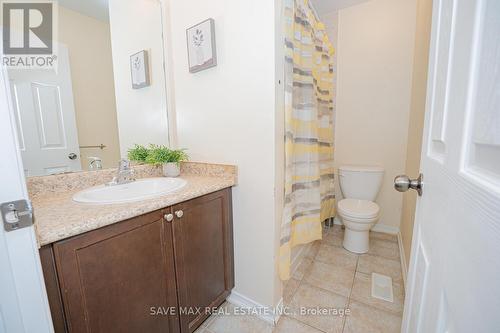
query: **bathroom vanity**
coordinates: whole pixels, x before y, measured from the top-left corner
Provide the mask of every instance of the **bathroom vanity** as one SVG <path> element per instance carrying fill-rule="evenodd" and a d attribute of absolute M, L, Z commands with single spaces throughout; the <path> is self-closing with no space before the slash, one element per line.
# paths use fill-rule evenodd
<path fill-rule="evenodd" d="M 164 52 L 164 9 L 161 1 L 105 1 L 90 4 L 85 1 L 62 1 L 51 9 L 58 18 L 59 38 L 51 46 L 57 56 L 57 71 L 8 68 L 12 106 L 12 119 L 18 132 L 18 147 L 34 212 L 34 225 L 55 332 L 193 332 L 210 314 L 206 307 L 216 307 L 224 302 L 234 284 L 231 194 L 231 187 L 236 185 L 236 166 L 188 162 L 182 165 L 180 178 L 164 178 L 161 168 L 144 165 L 133 166 L 133 174 L 124 160 L 120 161 L 119 172 L 112 167 L 138 144 L 172 147 L 170 129 L 176 126 L 175 121 L 170 121 L 166 98 L 169 81 L 163 65 L 167 56 Z M 81 44 L 91 51 L 81 53 Z M 154 80 L 149 80 L 150 73 L 154 73 Z"/>
<path fill-rule="evenodd" d="M 182 176 L 187 182 L 186 187 L 174 193 L 150 200 L 122 205 L 89 205 L 72 202 L 71 196 L 75 191 L 64 192 L 40 198 L 35 195 L 34 206 L 40 220 L 36 222 L 38 236 L 41 243 L 40 254 L 55 332 L 193 332 L 210 314 L 209 308 L 216 308 L 224 302 L 234 285 L 231 190 L 236 180 L 225 176 L 203 175 L 200 169 L 191 165 L 191 174 L 185 166 Z M 121 220 L 120 216 L 137 215 L 138 207 L 152 211 Z M 58 213 L 53 211 L 67 212 L 62 217 L 68 221 L 51 221 Z"/>

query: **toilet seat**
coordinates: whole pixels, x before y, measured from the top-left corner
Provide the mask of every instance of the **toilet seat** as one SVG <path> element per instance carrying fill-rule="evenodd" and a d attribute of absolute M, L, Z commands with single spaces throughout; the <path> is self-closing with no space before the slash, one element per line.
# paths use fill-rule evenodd
<path fill-rule="evenodd" d="M 380 210 L 379 206 L 375 203 L 371 201 L 366 200 L 352 199 L 342 199 L 338 204 L 338 208 L 339 214 L 343 217 L 361 222 L 364 220 L 368 220 L 365 222 L 369 222 L 374 219 L 378 217 Z"/>

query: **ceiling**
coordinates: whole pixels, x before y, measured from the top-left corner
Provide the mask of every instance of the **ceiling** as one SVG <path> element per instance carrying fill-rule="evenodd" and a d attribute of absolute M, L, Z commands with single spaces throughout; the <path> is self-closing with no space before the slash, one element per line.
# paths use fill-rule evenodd
<path fill-rule="evenodd" d="M 108 0 L 59 0 L 59 4 L 64 7 L 71 9 L 85 15 L 104 21 L 109 21 Z M 311 0 L 311 1 L 319 17 L 323 14 L 332 12 L 344 8 L 359 4 L 370 0 Z"/>
<path fill-rule="evenodd" d="M 85 15 L 95 18 L 102 21 L 109 21 L 108 0 L 59 0 L 58 3 L 62 6 L 70 9 Z"/>
<path fill-rule="evenodd" d="M 323 14 L 339 10 L 348 7 L 359 4 L 369 0 L 311 0 L 312 3 L 318 15 L 320 16 Z"/>

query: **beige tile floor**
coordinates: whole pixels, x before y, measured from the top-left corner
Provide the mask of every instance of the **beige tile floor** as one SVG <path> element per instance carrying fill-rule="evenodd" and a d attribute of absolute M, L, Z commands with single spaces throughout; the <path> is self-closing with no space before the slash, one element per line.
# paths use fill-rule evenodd
<path fill-rule="evenodd" d="M 212 315 L 195 333 L 355 333 L 383 333 L 400 332 L 401 321 L 404 299 L 404 292 L 397 240 L 395 236 L 371 232 L 370 252 L 363 255 L 353 254 L 342 248 L 343 230 L 339 225 L 325 230 L 323 240 L 314 243 L 285 286 L 283 298 L 285 306 L 290 307 L 289 315 L 282 316 L 275 327 L 255 316 L 249 315 Z M 388 302 L 371 297 L 371 272 L 392 276 L 393 281 L 394 303 Z M 344 316 L 334 315 L 304 315 L 299 312 L 299 307 L 320 308 L 349 309 L 350 313 Z M 226 302 L 223 306 L 226 312 L 234 313 L 234 306 Z"/>

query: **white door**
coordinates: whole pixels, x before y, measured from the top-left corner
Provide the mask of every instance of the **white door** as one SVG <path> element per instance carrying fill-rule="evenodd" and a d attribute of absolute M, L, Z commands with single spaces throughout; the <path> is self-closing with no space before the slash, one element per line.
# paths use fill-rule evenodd
<path fill-rule="evenodd" d="M 434 0 L 428 90 L 421 165 L 424 181 L 423 195 L 419 200 L 417 207 L 402 332 L 435 332 L 500 332 L 500 0 Z"/>
<path fill-rule="evenodd" d="M 42 275 L 38 249 L 33 226 L 8 232 L 4 230 L 2 218 L 0 218 L 0 333 L 10 333 L 35 332 L 46 333 L 53 331 L 44 283 Z M 0 203 L 28 198 L 25 183 L 21 158 L 17 148 L 14 113 L 10 108 L 9 89 L 6 71 L 0 68 L 0 157 Z"/>
<path fill-rule="evenodd" d="M 46 70 L 9 70 L 9 76 L 18 129 L 18 141 L 24 164 L 26 176 L 36 176 L 81 170 L 80 156 L 75 115 L 69 59 L 67 47 L 59 43 L 58 64 L 58 72 Z"/>

